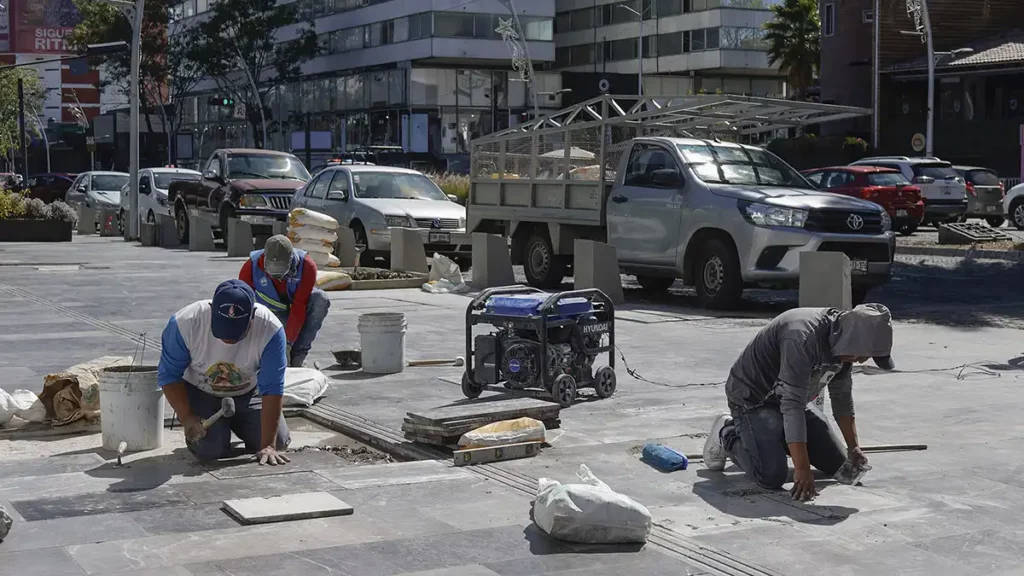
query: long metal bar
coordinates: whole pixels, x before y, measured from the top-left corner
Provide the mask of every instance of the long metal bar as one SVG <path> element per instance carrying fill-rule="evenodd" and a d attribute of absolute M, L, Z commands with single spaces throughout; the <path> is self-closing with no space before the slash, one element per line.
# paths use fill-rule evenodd
<path fill-rule="evenodd" d="M 927 2 L 927 0 L 920 0 L 922 13 L 922 17 L 925 28 L 928 63 L 927 117 L 926 124 L 926 146 L 925 155 L 933 158 L 934 114 L 935 88 L 935 59 L 932 30 Z"/>
<path fill-rule="evenodd" d="M 19 77 L 17 83 L 19 114 L 19 133 L 23 173 L 23 185 L 27 186 L 29 177 L 28 158 L 26 136 L 25 113 L 24 84 L 23 79 Z"/>

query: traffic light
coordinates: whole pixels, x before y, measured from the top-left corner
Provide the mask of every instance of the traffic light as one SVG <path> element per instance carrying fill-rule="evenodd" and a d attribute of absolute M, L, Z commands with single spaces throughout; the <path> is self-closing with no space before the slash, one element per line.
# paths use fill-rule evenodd
<path fill-rule="evenodd" d="M 233 98 L 211 97 L 208 99 L 208 103 L 210 106 L 227 107 L 235 107 L 235 101 Z"/>

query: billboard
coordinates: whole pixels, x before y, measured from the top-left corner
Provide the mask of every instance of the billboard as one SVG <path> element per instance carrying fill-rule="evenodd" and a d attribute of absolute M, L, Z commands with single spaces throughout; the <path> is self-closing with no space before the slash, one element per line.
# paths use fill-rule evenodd
<path fill-rule="evenodd" d="M 66 41 L 81 18 L 80 14 L 73 0 L 16 0 L 16 9 L 11 19 L 15 29 L 16 53 L 56 54 L 70 53 Z"/>

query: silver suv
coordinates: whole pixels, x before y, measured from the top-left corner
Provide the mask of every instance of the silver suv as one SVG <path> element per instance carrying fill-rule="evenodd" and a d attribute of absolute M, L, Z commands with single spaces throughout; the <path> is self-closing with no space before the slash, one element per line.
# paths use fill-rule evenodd
<path fill-rule="evenodd" d="M 868 165 L 892 168 L 900 170 L 902 174 L 921 190 L 925 208 L 923 224 L 931 224 L 958 221 L 964 217 L 968 209 L 967 187 L 964 180 L 957 172 L 950 163 L 933 157 L 882 156 L 865 158 L 855 161 L 850 165 Z"/>

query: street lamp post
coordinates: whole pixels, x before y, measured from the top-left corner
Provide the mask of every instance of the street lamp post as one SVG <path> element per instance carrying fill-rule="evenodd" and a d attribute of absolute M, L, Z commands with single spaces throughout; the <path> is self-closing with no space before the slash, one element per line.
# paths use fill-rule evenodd
<path fill-rule="evenodd" d="M 631 7 L 624 4 L 616 4 L 617 7 L 624 9 L 636 15 L 638 19 L 639 32 L 638 35 L 638 95 L 643 96 L 643 35 L 643 13 Z M 653 3 L 647 8 L 650 9 L 653 7 Z"/>

